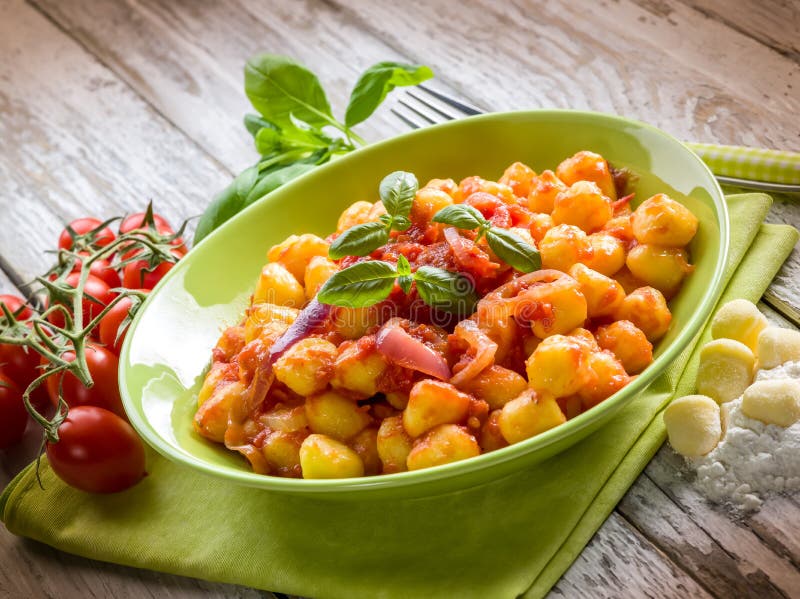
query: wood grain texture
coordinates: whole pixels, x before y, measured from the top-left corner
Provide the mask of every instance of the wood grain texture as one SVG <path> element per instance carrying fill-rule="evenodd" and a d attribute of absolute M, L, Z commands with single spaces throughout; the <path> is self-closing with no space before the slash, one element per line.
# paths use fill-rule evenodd
<path fill-rule="evenodd" d="M 352 87 L 363 70 L 377 61 L 403 59 L 398 53 L 370 34 L 339 18 L 335 9 L 318 2 L 271 3 L 268 7 L 258 2 L 239 1 L 222 3 L 207 1 L 182 1 L 166 3 L 149 0 L 135 2 L 97 1 L 90 13 L 79 0 L 35 0 L 38 6 L 140 93 L 151 104 L 190 137 L 205 147 L 232 171 L 237 172 L 257 159 L 251 138 L 242 125 L 241 119 L 245 112 L 252 111 L 243 91 L 243 65 L 250 56 L 265 51 L 286 54 L 305 64 L 318 74 L 327 91 L 335 113 L 342 116 Z M 382 139 L 403 130 L 403 125 L 383 109 L 357 130 L 368 140 Z"/>
<path fill-rule="evenodd" d="M 231 176 L 197 145 L 181 134 L 100 63 L 32 7 L 13 0 L 1 0 L 0 5 L 0 56 L 9 58 L 0 62 L 0 113 L 14 117 L 0 119 L 0 179 L 3 183 L 0 207 L 4 225 L 0 229 L 0 256 L 22 280 L 30 280 L 50 261 L 41 252 L 55 245 L 62 223 L 90 212 L 107 216 L 140 209 L 152 198 L 158 210 L 174 222 L 203 210 L 211 191 L 225 186 Z"/>
<path fill-rule="evenodd" d="M 676 1 L 666 0 L 640 6 L 625 0 L 612 0 L 593 3 L 547 2 L 516 2 L 495 3 L 487 0 L 471 3 L 471 10 L 462 10 L 461 4 L 416 0 L 404 3 L 352 0 L 337 4 L 343 12 L 413 60 L 429 62 L 436 72 L 453 83 L 462 96 L 492 110 L 549 107 L 601 110 L 647 121 L 685 139 L 792 149 L 800 148 L 800 122 L 788 122 L 785 116 L 799 111 L 800 98 L 788 85 L 800 76 L 800 65 L 753 40 Z"/>
<path fill-rule="evenodd" d="M 646 476 L 640 476 L 618 506 L 618 510 L 648 538 L 652 540 L 676 563 L 693 574 L 703 586 L 717 596 L 732 597 L 739 595 L 758 597 L 783 597 L 783 593 L 770 582 L 762 573 L 742 571 L 742 564 L 727 552 L 713 537 L 713 531 L 707 532 L 686 515 L 682 508 L 676 504 Z"/>
<path fill-rule="evenodd" d="M 722 549 L 738 562 L 741 573 L 751 577 L 764 577 L 787 597 L 797 596 L 800 586 L 800 571 L 784 550 L 774 551 L 769 542 L 759 536 L 748 524 L 748 517 L 739 517 L 721 506 L 713 506 L 691 485 L 692 475 L 683 467 L 682 459 L 666 445 L 658 453 L 656 458 L 647 466 L 645 473 L 695 524 L 713 538 Z M 774 502 L 766 501 L 761 511 L 766 514 L 775 509 L 775 515 L 765 517 L 798 522 L 800 518 L 800 508 L 792 502 Z M 707 568 L 712 564 L 706 563 Z"/>
<path fill-rule="evenodd" d="M 667 599 L 703 598 L 722 595 L 711 595 L 674 563 L 669 561 L 627 522 L 617 514 L 612 514 L 559 582 L 552 590 L 549 597 L 598 597 L 657 597 Z"/>
<path fill-rule="evenodd" d="M 800 4 L 795 0 L 781 0 L 774 2 L 764 2 L 760 0 L 737 0 L 734 6 L 727 0 L 682 0 L 688 5 L 735 30 L 758 41 L 793 60 L 800 63 Z M 796 79 L 793 83 L 793 89 L 797 90 L 799 83 Z"/>

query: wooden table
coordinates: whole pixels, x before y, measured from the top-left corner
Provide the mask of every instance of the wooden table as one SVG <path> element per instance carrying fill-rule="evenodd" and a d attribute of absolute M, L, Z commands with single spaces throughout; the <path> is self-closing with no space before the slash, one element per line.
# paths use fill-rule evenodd
<path fill-rule="evenodd" d="M 438 86 L 489 110 L 564 107 L 612 112 L 647 121 L 685 139 L 800 150 L 800 5 L 790 0 L 642 0 L 473 2 L 336 0 L 313 2 L 102 0 L 88 3 L 77 0 L 0 0 L 0 289 L 11 290 L 44 269 L 63 222 L 89 213 L 105 217 L 138 209 L 150 198 L 172 222 L 201 212 L 212 194 L 257 156 L 240 119 L 249 106 L 242 89 L 242 67 L 248 56 L 262 49 L 291 55 L 318 72 L 339 114 L 358 73 L 373 62 L 390 59 L 427 63 L 436 71 Z M 800 498 L 771 499 L 758 514 L 739 520 L 710 505 L 676 474 L 678 458 L 664 447 L 556 587 L 552 596 L 591 597 L 800 597 Z M 2 528 L 0 532 L 0 597 L 129 597 L 268 597 L 272 594 L 105 564 L 63 554 L 37 543 L 15 538 Z M 30 426 L 26 445 L 1 455 L 0 485 L 33 456 L 35 430 Z M 359 130 L 365 138 L 377 141 L 405 130 L 386 108 Z M 770 291 L 797 306 L 800 259 L 796 254 Z M 781 202 L 770 215 L 771 221 L 800 223 L 799 205 Z"/>

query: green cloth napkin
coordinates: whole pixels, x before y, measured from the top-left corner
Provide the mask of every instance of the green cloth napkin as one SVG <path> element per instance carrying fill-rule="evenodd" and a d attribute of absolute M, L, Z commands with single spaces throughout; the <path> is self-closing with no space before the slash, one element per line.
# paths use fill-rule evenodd
<path fill-rule="evenodd" d="M 281 495 L 238 486 L 203 475 L 153 455 L 149 463 L 149 476 L 130 491 L 110 496 L 89 496 L 60 483 L 44 460 L 41 471 L 44 490 L 40 489 L 30 466 L 9 484 L 0 499 L 0 514 L 10 532 L 29 537 L 68 552 L 105 561 L 311 597 L 382 598 L 403 597 L 542 597 L 568 568 L 666 438 L 660 412 L 674 394 L 691 391 L 697 358 L 690 346 L 672 365 L 669 370 L 598 432 L 550 460 L 487 485 L 435 497 L 402 501 L 342 502 Z M 770 204 L 769 196 L 750 194 L 729 197 L 733 235 L 724 301 L 738 297 L 758 300 L 798 238 L 795 228 L 761 224 Z"/>

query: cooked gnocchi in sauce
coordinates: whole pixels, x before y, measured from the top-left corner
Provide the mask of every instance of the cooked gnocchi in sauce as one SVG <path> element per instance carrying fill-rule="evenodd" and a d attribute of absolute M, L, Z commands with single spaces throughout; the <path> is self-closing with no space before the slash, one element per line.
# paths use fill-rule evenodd
<path fill-rule="evenodd" d="M 335 233 L 324 239 L 312 234 L 293 235 L 270 250 L 242 322 L 225 330 L 213 351 L 212 362 L 200 392 L 194 426 L 199 434 L 245 456 L 256 473 L 285 477 L 336 478 L 388 474 L 431 467 L 472 457 L 531 438 L 587 411 L 620 390 L 652 362 L 653 344 L 669 331 L 671 316 L 668 304 L 692 269 L 687 247 L 698 229 L 698 220 L 685 206 L 664 194 L 653 195 L 631 210 L 623 178 L 599 155 L 585 150 L 538 174 L 522 163 L 511 164 L 496 182 L 473 176 L 456 183 L 451 179 L 433 179 L 415 192 L 405 230 L 391 230 L 387 243 L 363 257 L 329 258 L 329 247 L 346 229 L 378 221 L 387 213 L 382 202 L 356 201 L 341 213 Z M 316 294 L 332 276 L 351 265 L 373 259 L 395 264 L 406 259 L 412 271 L 428 266 L 464 275 L 479 299 L 467 315 L 440 311 L 420 300 L 417 286 L 396 282 L 387 298 L 367 307 L 321 306 Z M 458 204 L 474 207 L 493 228 L 504 229 L 539 252 L 542 268 L 524 274 L 503 261 L 478 233 L 431 221 L 439 210 Z"/>

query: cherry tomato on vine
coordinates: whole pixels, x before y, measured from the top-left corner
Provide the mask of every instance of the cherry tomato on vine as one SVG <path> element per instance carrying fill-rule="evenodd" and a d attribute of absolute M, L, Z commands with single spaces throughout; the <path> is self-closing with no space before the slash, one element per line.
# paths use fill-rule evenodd
<path fill-rule="evenodd" d="M 93 261 L 89 269 L 90 275 L 104 281 L 110 288 L 121 287 L 121 280 L 120 276 L 116 270 L 107 259 L 98 258 Z M 73 272 L 80 272 L 83 264 L 78 260 L 73 267 Z M 79 252 L 83 255 L 87 254 L 84 252 Z"/>
<path fill-rule="evenodd" d="M 125 217 L 120 224 L 119 229 L 119 234 L 124 234 L 137 229 L 145 227 L 145 218 L 146 216 L 144 212 L 138 212 Z M 174 231 L 168 221 L 157 213 L 153 213 L 153 220 L 157 231 L 162 234 L 174 234 Z"/>
<path fill-rule="evenodd" d="M 27 305 L 26 301 L 18 296 L 9 294 L 0 294 L 0 302 L 5 304 L 11 313 L 14 314 L 17 320 L 25 320 L 29 318 L 33 315 L 31 308 Z M 3 318 L 3 312 L 0 310 L 0 318 Z"/>
<path fill-rule="evenodd" d="M 0 451 L 18 443 L 22 439 L 28 420 L 28 413 L 24 406 L 20 389 L 11 379 L 0 371 Z"/>
<path fill-rule="evenodd" d="M 87 389 L 73 373 L 67 372 L 62 375 L 57 374 L 49 377 L 46 381 L 47 391 L 51 402 L 55 407 L 58 403 L 58 392 L 60 379 L 64 399 L 70 408 L 89 405 L 103 408 L 125 418 L 125 414 L 118 387 L 118 359 L 113 353 L 104 347 L 88 342 L 85 353 L 88 369 L 94 385 Z M 75 359 L 75 353 L 70 350 L 61 355 L 62 359 L 72 363 Z"/>
<path fill-rule="evenodd" d="M 78 406 L 70 409 L 66 418 L 58 429 L 59 441 L 55 443 L 50 442 L 46 444 L 47 457 L 55 473 L 66 483 L 81 490 L 92 493 L 113 493 L 125 490 L 139 482 L 145 475 L 145 450 L 142 442 L 130 425 L 115 414 L 104 409 L 92 406 Z"/>
<path fill-rule="evenodd" d="M 174 263 L 164 262 L 158 265 L 152 270 L 148 270 L 149 266 L 148 262 L 144 260 L 139 260 L 127 264 L 123 269 L 122 283 L 125 288 L 132 289 L 138 288 L 150 290 L 154 288 L 167 272 L 173 268 Z M 185 255 L 185 250 L 181 248 L 176 248 L 170 252 L 179 259 Z"/>
<path fill-rule="evenodd" d="M 71 221 L 68 225 L 79 235 L 83 235 L 99 227 L 103 222 L 93 217 L 86 217 Z M 95 244 L 99 247 L 104 247 L 113 242 L 116 237 L 109 227 L 105 227 L 96 235 Z M 58 247 L 61 249 L 71 249 L 73 246 L 73 239 L 66 227 L 59 236 Z"/>
<path fill-rule="evenodd" d="M 99 326 L 99 341 L 118 356 L 127 333 L 127 327 L 122 333 L 117 340 L 117 335 L 121 324 L 128 314 L 132 303 L 131 298 L 125 297 L 118 302 L 101 320 Z M 142 289 L 143 292 L 148 292 L 149 290 Z"/>
<path fill-rule="evenodd" d="M 40 355 L 32 349 L 19 345 L 7 343 L 5 344 L 0 344 L 0 366 L 5 374 L 9 377 L 21 388 L 27 387 L 30 382 L 39 375 L 38 367 L 40 363 Z"/>
<path fill-rule="evenodd" d="M 83 324 L 84 326 L 102 311 L 105 306 L 113 300 L 116 295 L 111 289 L 107 283 L 95 276 L 89 275 L 84 286 L 84 296 L 82 299 L 82 306 Z M 65 323 L 64 316 L 59 312 L 54 312 L 48 315 L 48 320 L 56 326 L 64 328 Z M 78 285 L 80 278 L 80 272 L 72 272 L 65 279 L 66 284 L 74 288 Z M 90 299 L 86 294 L 90 295 L 101 303 L 98 303 Z M 73 306 L 69 305 L 67 307 L 71 310 Z"/>

